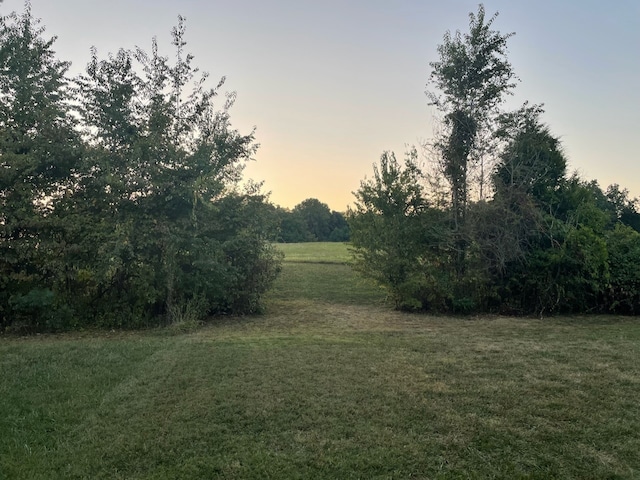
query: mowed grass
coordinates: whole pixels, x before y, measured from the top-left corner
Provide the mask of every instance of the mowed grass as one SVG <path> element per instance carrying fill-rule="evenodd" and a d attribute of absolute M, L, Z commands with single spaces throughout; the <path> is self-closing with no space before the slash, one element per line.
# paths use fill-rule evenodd
<path fill-rule="evenodd" d="M 389 309 L 380 290 L 358 279 L 341 260 L 293 261 L 287 256 L 282 276 L 269 298 L 265 316 L 217 319 L 203 328 L 186 333 L 168 329 L 133 333 L 110 332 L 0 339 L 0 478 L 38 479 L 63 478 L 258 478 L 399 478 L 569 478 L 640 478 L 640 325 L 634 317 L 581 317 L 546 319 L 482 318 L 452 318 L 402 314 Z M 326 245 L 309 244 L 294 247 L 318 259 Z"/>
<path fill-rule="evenodd" d="M 344 305 L 383 305 L 386 297 L 384 291 L 359 276 L 348 264 L 351 259 L 347 244 L 335 242 L 279 244 L 277 246 L 285 255 L 284 267 L 278 282 L 267 296 L 273 305 L 274 301 L 286 303 L 287 309 L 292 301 L 311 301 Z"/>
<path fill-rule="evenodd" d="M 297 263 L 302 262 L 320 264 L 324 263 L 331 264 L 345 264 L 349 263 L 351 259 L 348 244 L 339 242 L 319 242 L 315 243 L 285 243 L 277 244 L 277 247 L 284 252 L 287 263 Z"/>

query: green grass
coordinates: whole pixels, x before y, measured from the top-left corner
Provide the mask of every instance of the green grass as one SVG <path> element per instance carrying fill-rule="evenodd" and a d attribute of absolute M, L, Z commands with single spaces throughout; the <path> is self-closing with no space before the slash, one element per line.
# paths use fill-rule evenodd
<path fill-rule="evenodd" d="M 287 262 L 329 263 L 330 264 L 340 263 L 347 264 L 351 258 L 347 244 L 338 242 L 318 242 L 314 243 L 282 243 L 276 244 L 279 249 L 284 252 L 285 256 Z"/>
<path fill-rule="evenodd" d="M 635 318 L 581 317 L 546 319 L 480 318 L 466 319 L 404 314 L 390 310 L 379 290 L 356 278 L 342 261 L 326 262 L 321 252 L 327 245 L 307 244 L 285 258 L 284 271 L 268 301 L 267 313 L 263 316 L 218 319 L 203 328 L 185 334 L 166 329 L 134 333 L 110 332 L 0 339 L 0 479 L 69 478 L 258 478 L 541 478 L 640 478 L 640 325 Z M 295 259 L 307 249 L 307 256 L 323 263 Z"/>

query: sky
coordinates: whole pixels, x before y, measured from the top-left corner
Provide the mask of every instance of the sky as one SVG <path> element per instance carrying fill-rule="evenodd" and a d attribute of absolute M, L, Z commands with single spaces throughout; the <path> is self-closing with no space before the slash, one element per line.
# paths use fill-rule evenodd
<path fill-rule="evenodd" d="M 188 50 L 195 55 L 195 65 L 210 73 L 212 88 L 221 76 L 226 76 L 225 91 L 237 91 L 237 101 L 231 112 L 232 125 L 244 134 L 255 128 L 259 149 L 244 175 L 263 184 L 273 203 L 290 209 L 307 198 L 316 198 L 334 210 L 345 212 L 362 180 L 370 176 L 383 151 L 394 151 L 400 159 L 410 146 L 429 142 L 438 124 L 425 94 L 431 63 L 437 60 L 437 47 L 446 31 L 467 31 L 469 12 L 477 12 L 478 1 L 454 0 L 135 0 L 31 0 L 32 12 L 46 28 L 45 37 L 58 36 L 54 48 L 59 59 L 72 62 L 71 74 L 82 73 L 90 57 L 90 46 L 96 46 L 100 58 L 121 48 L 141 47 L 149 52 L 153 36 L 157 37 L 162 55 L 172 55 L 170 33 L 179 15 L 186 17 Z M 487 15 L 500 12 L 492 27 L 503 33 L 516 32 L 510 40 L 508 57 L 521 81 L 505 107 L 515 109 L 525 101 L 544 104 L 543 120 L 561 140 L 571 170 L 606 187 L 614 182 L 629 190 L 632 197 L 640 196 L 640 157 L 637 146 L 640 136 L 640 0 L 486 0 L 484 4 Z M 23 0 L 5 0 L 0 6 L 1 14 L 23 10 Z"/>

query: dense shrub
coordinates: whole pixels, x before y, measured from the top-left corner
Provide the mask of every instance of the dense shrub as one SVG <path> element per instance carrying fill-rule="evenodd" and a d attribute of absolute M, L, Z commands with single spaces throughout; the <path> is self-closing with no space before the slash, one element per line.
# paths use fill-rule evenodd
<path fill-rule="evenodd" d="M 2 17 L 0 29 L 0 329 L 53 330 L 86 326 L 137 327 L 208 314 L 249 313 L 260 310 L 260 299 L 278 273 L 280 257 L 269 243 L 275 229 L 275 218 L 266 214 L 270 207 L 258 186 L 249 184 L 243 192 L 239 187 L 244 162 L 251 158 L 257 148 L 253 133 L 243 135 L 231 126 L 229 112 L 236 95 L 228 94 L 220 109 L 213 106 L 224 79 L 215 88 L 206 89 L 206 75 L 199 77 L 191 55 L 184 54 L 184 20 L 180 18 L 172 39 L 177 52 L 175 65 L 159 53 L 154 39 L 152 52 L 121 50 L 101 60 L 95 50 L 84 74 L 70 81 L 66 76 L 69 64 L 56 60 L 52 47 L 55 40 L 45 40 L 27 2 L 24 14 Z"/>

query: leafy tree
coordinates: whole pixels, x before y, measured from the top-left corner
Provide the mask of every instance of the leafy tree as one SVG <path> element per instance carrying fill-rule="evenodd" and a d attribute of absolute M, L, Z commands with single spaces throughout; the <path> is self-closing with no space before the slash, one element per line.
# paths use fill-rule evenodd
<path fill-rule="evenodd" d="M 401 167 L 392 154 L 384 154 L 372 180 L 364 181 L 356 193 L 357 205 L 349 214 L 356 268 L 388 289 L 398 307 L 460 312 L 485 311 L 540 315 L 561 312 L 613 311 L 633 314 L 639 311 L 638 276 L 632 267 L 639 263 L 640 241 L 637 201 L 629 199 L 628 192 L 615 185 L 603 192 L 596 181 L 589 182 L 567 174 L 567 162 L 559 140 L 541 120 L 542 107 L 526 105 L 512 113 L 500 113 L 499 106 L 504 95 L 510 93 L 515 77 L 505 56 L 507 36 L 490 29 L 496 15 L 486 22 L 482 5 L 476 15 L 470 14 L 470 34 L 446 34 L 444 43 L 439 47 L 440 61 L 432 63 L 432 81 L 441 93 L 429 93 L 430 98 L 443 114 L 444 134 L 435 142 L 441 158 L 442 173 L 450 188 L 450 202 L 429 203 L 426 198 L 439 198 L 424 186 L 435 183 L 418 170 L 415 150 Z M 481 194 L 473 200 L 471 167 L 491 153 L 491 197 Z M 478 190 L 487 192 L 487 185 L 480 183 Z"/>
<path fill-rule="evenodd" d="M 635 231 L 640 232 L 640 212 L 638 212 L 638 199 L 629 199 L 629 193 L 627 189 L 621 189 L 619 185 L 614 184 L 609 186 L 605 194 L 611 209 L 616 220 L 634 229 Z"/>
<path fill-rule="evenodd" d="M 637 315 L 640 311 L 640 271 L 637 267 L 640 263 L 640 233 L 623 223 L 618 223 L 613 230 L 608 232 L 606 236 L 610 277 L 609 287 L 606 293 L 606 300 L 609 310 L 625 314 Z"/>
<path fill-rule="evenodd" d="M 331 229 L 330 223 L 332 215 L 331 211 L 327 205 L 314 198 L 309 198 L 294 207 L 293 214 L 299 216 L 306 226 L 307 230 L 310 234 L 313 241 L 328 241 Z"/>
<path fill-rule="evenodd" d="M 480 4 L 477 14 L 469 13 L 469 32 L 464 34 L 458 31 L 454 34 L 446 33 L 442 44 L 438 46 L 439 60 L 431 63 L 430 84 L 437 90 L 428 92 L 429 99 L 443 115 L 444 133 L 436 143 L 436 149 L 441 153 L 443 174 L 450 186 L 451 214 L 456 254 L 455 269 L 459 277 L 464 276 L 466 251 L 469 243 L 465 230 L 470 188 L 469 168 L 471 163 L 480 158 L 483 149 L 479 141 L 497 114 L 497 108 L 503 100 L 504 95 L 509 93 L 515 85 L 512 67 L 506 57 L 507 41 L 513 34 L 504 35 L 491 28 L 497 13 L 486 21 L 484 7 Z"/>
<path fill-rule="evenodd" d="M 486 241 L 486 235 L 478 235 L 484 254 L 500 267 L 493 278 L 501 290 L 503 309 L 525 313 L 552 313 L 558 311 L 581 311 L 597 309 L 608 278 L 607 250 L 603 235 L 609 223 L 609 216 L 606 210 L 606 199 L 595 182 L 587 183 L 576 177 L 567 178 L 566 169 L 567 163 L 558 140 L 540 120 L 541 107 L 524 105 L 519 111 L 501 116 L 498 134 L 506 143 L 493 174 L 495 195 L 491 204 L 495 219 L 486 218 L 486 224 L 502 232 L 499 241 Z"/>
<path fill-rule="evenodd" d="M 276 240 L 287 243 L 320 241 L 341 242 L 349 241 L 349 227 L 347 221 L 342 213 L 330 210 L 328 206 L 316 199 L 310 198 L 295 206 L 293 210 L 284 209 L 280 207 L 276 209 L 280 227 Z"/>
<path fill-rule="evenodd" d="M 309 242 L 315 240 L 310 232 L 309 232 L 307 224 L 302 216 L 298 213 L 277 206 L 277 213 L 279 221 L 279 225 L 278 234 L 276 240 L 281 242 L 288 243 Z"/>
<path fill-rule="evenodd" d="M 350 232 L 348 223 L 344 215 L 340 212 L 332 211 L 331 216 L 329 223 L 330 234 L 328 240 L 334 242 L 348 242 L 350 239 Z"/>
<path fill-rule="evenodd" d="M 52 214 L 56 205 L 73 185 L 73 177 L 81 150 L 79 139 L 74 129 L 74 122 L 69 112 L 69 91 L 66 76 L 69 64 L 56 59 L 52 48 L 56 38 L 43 39 L 44 28 L 32 16 L 30 3 L 26 1 L 24 13 L 20 14 L 13 13 L 0 19 L 0 142 L 0 324 L 39 322 L 57 322 L 54 305 L 57 301 L 51 289 L 65 281 L 64 270 L 59 269 L 58 254 L 64 243 L 61 239 L 65 228 Z"/>
<path fill-rule="evenodd" d="M 41 40 L 42 29 L 35 29 L 28 3 L 24 15 L 3 18 L 0 33 L 0 115 L 2 231 L 0 273 L 0 320 L 3 326 L 18 327 L 20 321 L 33 328 L 67 328 L 82 324 L 132 326 L 204 316 L 209 313 L 250 313 L 260 309 L 260 298 L 278 273 L 280 256 L 269 243 L 275 225 L 259 185 L 249 184 L 243 192 L 238 185 L 244 164 L 255 152 L 254 134 L 243 135 L 231 126 L 229 113 L 236 95 L 229 93 L 220 110 L 213 105 L 224 79 L 214 88 L 206 88 L 207 75 L 199 75 L 192 56 L 184 53 L 184 21 L 181 17 L 172 34 L 176 61 L 160 55 L 154 39 L 151 52 L 122 50 L 101 60 L 94 48 L 86 73 L 77 79 L 73 90 L 76 111 L 72 113 L 67 101 L 69 90 L 64 74 L 68 65 L 54 59 L 50 41 Z"/>
<path fill-rule="evenodd" d="M 506 264 L 500 283 L 504 286 L 503 295 L 504 302 L 510 308 L 523 313 L 547 313 L 598 310 L 609 278 L 609 268 L 605 232 L 609 222 L 609 213 L 601 209 L 602 193 L 594 182 L 585 182 L 576 177 L 565 178 L 563 173 L 564 167 L 553 169 L 564 162 L 553 138 L 544 130 L 537 130 L 538 141 L 531 143 L 531 136 L 519 136 L 513 141 L 526 143 L 523 147 L 531 149 L 526 156 L 531 166 L 521 180 L 507 188 L 500 178 L 505 164 L 500 164 L 495 177 L 497 181 L 495 203 L 511 201 L 503 211 L 514 215 L 521 222 L 525 219 L 527 210 L 535 215 L 535 222 L 530 223 L 531 229 L 522 229 L 512 236 L 512 245 L 517 247 L 518 256 Z M 541 177 L 536 173 L 541 169 L 546 172 Z M 515 151 L 522 151 L 522 147 L 514 146 Z M 558 175 L 552 178 L 551 171 Z"/>
<path fill-rule="evenodd" d="M 417 152 L 413 149 L 406 157 L 404 167 L 397 161 L 394 154 L 386 152 L 381 156 L 380 166 L 374 165 L 374 179 L 362 181 L 359 190 L 355 192 L 356 202 L 354 208 L 348 212 L 355 267 L 363 274 L 387 289 L 398 308 L 409 309 L 424 309 L 435 305 L 440 306 L 448 300 L 445 284 L 438 276 L 438 265 L 446 264 L 447 250 L 442 248 L 444 234 L 442 212 L 430 207 L 420 182 L 421 172 L 417 165 Z"/>
<path fill-rule="evenodd" d="M 562 152 L 559 140 L 551 135 L 549 129 L 540 122 L 540 116 L 543 111 L 540 106 L 529 106 L 525 104 L 520 110 L 500 116 L 500 127 L 496 135 L 507 143 L 494 170 L 493 182 L 497 198 L 504 195 L 510 191 L 517 190 L 522 193 L 532 196 L 538 203 L 548 205 L 552 200 L 553 194 L 560 186 L 565 178 L 567 166 L 567 162 Z"/>
<path fill-rule="evenodd" d="M 255 212 L 264 198 L 256 192 L 236 194 L 233 186 L 239 181 L 243 165 L 255 152 L 254 134 L 243 135 L 231 127 L 229 113 L 235 94 L 228 95 L 222 110 L 215 110 L 213 102 L 224 79 L 213 89 L 205 89 L 206 75 L 198 76 L 198 70 L 192 65 L 193 57 L 184 53 L 184 19 L 180 18 L 172 33 L 175 63 L 160 55 L 154 39 L 151 55 L 138 48 L 134 53 L 122 50 L 117 54 L 99 62 L 95 51 L 85 74 L 79 81 L 83 119 L 95 155 L 85 174 L 89 191 L 106 196 L 101 213 L 117 225 L 117 236 L 113 238 L 112 262 L 98 278 L 104 298 L 121 298 L 124 291 L 134 292 L 135 300 L 125 296 L 127 306 L 139 305 L 130 312 L 136 318 L 185 310 L 193 301 L 203 305 L 204 313 L 251 312 L 258 308 L 258 300 L 277 272 L 275 252 L 267 247 L 268 227 Z M 255 270 L 259 264 L 263 270 L 260 274 Z"/>
<path fill-rule="evenodd" d="M 502 115 L 499 120 L 500 126 L 496 135 L 505 143 L 493 173 L 492 180 L 494 196 L 491 201 L 472 206 L 472 237 L 476 243 L 485 266 L 491 275 L 501 276 L 509 263 L 526 261 L 527 252 L 544 237 L 545 219 L 555 210 L 558 190 L 565 182 L 566 160 L 560 148 L 560 143 L 540 121 L 541 107 L 530 107 L 526 105 L 518 111 Z"/>

